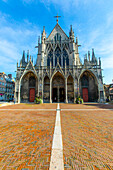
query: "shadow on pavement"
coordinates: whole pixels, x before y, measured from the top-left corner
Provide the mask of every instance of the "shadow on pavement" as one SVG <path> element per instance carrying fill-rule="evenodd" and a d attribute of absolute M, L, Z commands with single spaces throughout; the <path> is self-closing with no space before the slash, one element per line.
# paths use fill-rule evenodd
<path fill-rule="evenodd" d="M 84 103 L 85 106 L 90 106 L 97 107 L 103 109 L 113 109 L 113 105 L 111 104 L 106 103 L 108 104 L 106 104 L 102 103 L 104 104 L 98 103 Z"/>

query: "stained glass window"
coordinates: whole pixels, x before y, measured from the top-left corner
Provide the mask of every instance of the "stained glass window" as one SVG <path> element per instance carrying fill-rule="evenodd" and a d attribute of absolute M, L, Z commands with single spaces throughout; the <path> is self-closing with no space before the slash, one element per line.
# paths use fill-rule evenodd
<path fill-rule="evenodd" d="M 82 86 L 84 87 L 88 87 L 88 77 L 85 75 L 83 75 L 82 80 Z"/>
<path fill-rule="evenodd" d="M 48 55 L 47 60 L 47 66 L 50 66 L 50 60 L 51 62 L 51 66 L 53 66 L 53 51 L 51 50 Z"/>
<path fill-rule="evenodd" d="M 69 58 L 67 53 L 65 49 L 63 51 L 63 67 L 65 67 L 65 59 L 66 61 L 66 65 L 69 66 Z"/>
<path fill-rule="evenodd" d="M 35 77 L 31 76 L 29 79 L 29 87 L 35 87 L 36 81 Z"/>
<path fill-rule="evenodd" d="M 60 66 L 61 64 L 61 52 L 58 46 L 55 51 L 55 66 L 57 65 L 57 61 L 58 59 Z"/>
<path fill-rule="evenodd" d="M 58 32 L 54 37 L 55 42 L 59 41 L 60 43 L 61 41 L 61 36 Z"/>

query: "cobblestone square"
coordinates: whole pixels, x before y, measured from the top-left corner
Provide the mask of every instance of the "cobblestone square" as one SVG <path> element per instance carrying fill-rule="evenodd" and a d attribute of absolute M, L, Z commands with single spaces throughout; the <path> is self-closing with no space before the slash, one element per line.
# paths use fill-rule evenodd
<path fill-rule="evenodd" d="M 15 105 L 0 107 L 0 170 L 36 170 L 40 169 L 44 170 L 48 170 L 50 166 L 50 161 L 52 150 L 52 145 L 56 114 L 57 108 L 57 104 L 42 104 L 38 105 L 32 104 L 19 104 Z M 60 104 L 61 120 L 61 129 L 63 140 L 63 151 L 64 165 L 64 169 L 69 170 L 73 169 L 82 170 L 112 170 L 113 168 L 113 110 L 113 106 L 109 105 L 93 103 L 86 103 L 81 105 L 73 104 L 64 104 Z"/>
<path fill-rule="evenodd" d="M 21 105 L 5 106 L 7 107 L 0 108 L 0 169 L 7 170 L 11 170 L 15 169 L 20 170 L 24 170 L 47 169 L 49 168 L 52 143 L 54 129 L 56 112 L 54 111 L 35 111 L 38 108 L 48 108 L 49 105 L 41 104 L 43 105 L 33 105 L 19 104 Z M 30 109 L 33 108 L 34 110 L 30 111 L 29 111 L 25 109 Z M 1 110 L 3 109 L 7 109 L 9 108 L 13 110 Z M 55 108 L 55 107 L 54 103 L 51 107 Z M 22 110 L 14 110 L 16 109 L 24 109 Z"/>
<path fill-rule="evenodd" d="M 80 170 L 84 169 L 91 170 L 112 170 L 113 168 L 113 111 L 109 110 L 107 110 L 112 108 L 113 107 L 109 105 L 97 104 L 87 104 L 82 105 L 66 104 L 61 104 L 60 107 L 62 109 L 66 108 L 66 111 L 61 110 L 62 130 L 63 139 L 64 157 L 64 165 L 65 169 L 76 169 Z M 71 109 L 77 109 L 77 110 L 67 110 L 69 109 L 73 108 Z M 79 111 L 78 109 L 84 109 Z M 103 111 L 102 108 L 106 108 Z M 91 110 L 86 110 L 88 109 L 93 109 Z M 99 110 L 94 110 L 94 109 L 98 109 Z"/>

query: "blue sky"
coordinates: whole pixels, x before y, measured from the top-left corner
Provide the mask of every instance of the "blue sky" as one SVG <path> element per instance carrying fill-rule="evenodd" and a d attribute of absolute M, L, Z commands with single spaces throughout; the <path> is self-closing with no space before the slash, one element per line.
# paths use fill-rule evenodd
<path fill-rule="evenodd" d="M 93 47 L 97 58 L 101 57 L 104 80 L 104 83 L 112 83 L 113 75 L 113 1 L 111 0 L 108 1 L 104 0 L 0 0 L 0 72 L 11 73 L 15 76 L 16 66 L 17 60 L 20 61 L 22 54 L 23 50 L 30 50 L 30 54 L 34 57 L 34 63 L 36 59 L 37 49 L 33 48 L 37 45 L 38 36 L 40 36 L 44 25 L 46 32 L 48 36 L 56 24 L 56 19 L 53 17 L 58 14 L 62 17 L 58 20 L 60 25 L 67 35 L 69 35 L 70 25 L 72 25 L 75 34 L 78 38 L 79 44 L 83 45 L 79 48 L 80 58 L 83 60 L 84 55 L 86 54 L 88 50 L 91 51 Z"/>

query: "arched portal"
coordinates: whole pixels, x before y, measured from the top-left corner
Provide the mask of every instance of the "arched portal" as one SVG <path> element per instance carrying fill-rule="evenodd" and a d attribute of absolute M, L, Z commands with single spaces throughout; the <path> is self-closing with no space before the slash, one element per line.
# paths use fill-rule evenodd
<path fill-rule="evenodd" d="M 86 102 L 97 102 L 98 98 L 98 84 L 96 78 L 92 72 L 87 70 L 88 71 L 84 71 L 80 78 L 79 83 L 80 94 L 82 97 L 85 103 Z"/>
<path fill-rule="evenodd" d="M 34 102 L 35 98 L 35 96 L 38 96 L 38 80 L 36 76 L 33 72 L 29 72 L 27 73 L 23 76 L 23 77 L 21 81 L 21 88 L 20 93 L 21 91 L 20 96 L 21 103 L 22 102 Z"/>
<path fill-rule="evenodd" d="M 54 76 L 52 80 L 52 101 L 55 102 L 65 102 L 65 80 L 63 76 L 60 72 L 57 72 Z"/>
<path fill-rule="evenodd" d="M 67 93 L 68 101 L 69 103 L 74 101 L 74 86 L 73 77 L 70 75 L 67 80 Z"/>
<path fill-rule="evenodd" d="M 44 102 L 47 102 L 47 104 L 50 100 L 50 80 L 48 76 L 45 76 L 44 81 Z"/>

